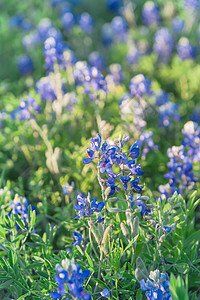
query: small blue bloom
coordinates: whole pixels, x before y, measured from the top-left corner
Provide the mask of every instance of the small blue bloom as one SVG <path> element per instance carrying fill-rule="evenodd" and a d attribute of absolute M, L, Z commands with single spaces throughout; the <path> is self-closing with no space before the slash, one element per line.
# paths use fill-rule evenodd
<path fill-rule="evenodd" d="M 74 231 L 73 233 L 74 243 L 71 244 L 74 246 L 80 246 L 80 245 L 82 241 L 82 237 L 80 233 L 79 235 L 79 233 Z"/>
<path fill-rule="evenodd" d="M 101 292 L 101 296 L 106 298 L 110 298 L 110 293 L 108 289 L 106 288 Z"/>

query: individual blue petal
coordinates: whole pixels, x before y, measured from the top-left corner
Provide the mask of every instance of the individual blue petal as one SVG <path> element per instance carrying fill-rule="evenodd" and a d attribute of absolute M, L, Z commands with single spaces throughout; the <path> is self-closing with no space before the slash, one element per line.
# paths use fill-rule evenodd
<path fill-rule="evenodd" d="M 143 278 L 140 282 L 140 286 L 142 291 L 146 291 L 149 289 L 147 287 L 144 279 Z"/>
<path fill-rule="evenodd" d="M 51 292 L 50 296 L 51 296 L 52 299 L 58 299 L 62 296 L 57 292 Z"/>
<path fill-rule="evenodd" d="M 81 161 L 85 164 L 89 164 L 92 160 L 91 158 L 86 158 Z"/>
<path fill-rule="evenodd" d="M 82 209 L 80 205 L 78 204 L 74 204 L 74 209 L 78 211 L 80 211 Z"/>
<path fill-rule="evenodd" d="M 82 272 L 82 278 L 86 278 L 89 277 L 90 273 L 90 270 L 86 270 Z"/>

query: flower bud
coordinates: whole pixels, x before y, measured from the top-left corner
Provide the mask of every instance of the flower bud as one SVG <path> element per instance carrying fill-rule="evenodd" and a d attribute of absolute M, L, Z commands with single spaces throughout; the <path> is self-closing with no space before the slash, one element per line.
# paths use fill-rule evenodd
<path fill-rule="evenodd" d="M 103 237 L 102 243 L 101 244 L 102 250 L 106 256 L 107 254 L 108 256 L 109 250 L 109 246 L 111 234 L 111 228 L 112 227 L 108 226 L 105 231 Z"/>
<path fill-rule="evenodd" d="M 93 235 L 94 236 L 97 243 L 99 244 L 100 243 L 102 238 L 99 232 L 99 231 L 95 225 L 92 225 L 91 227 L 91 231 Z"/>
<path fill-rule="evenodd" d="M 129 236 L 129 232 L 127 228 L 123 222 L 120 224 L 120 226 L 123 234 L 128 240 Z"/>

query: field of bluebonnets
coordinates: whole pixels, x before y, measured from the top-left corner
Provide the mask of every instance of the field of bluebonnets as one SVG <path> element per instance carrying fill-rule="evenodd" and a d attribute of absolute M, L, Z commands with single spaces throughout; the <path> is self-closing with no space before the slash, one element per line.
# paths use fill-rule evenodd
<path fill-rule="evenodd" d="M 29 0 L 25 1 L 3 0 L 0 4 L 0 41 L 0 173 L 0 299 L 28 300 L 53 299 L 110 299 L 117 300 L 168 299 L 179 300 L 200 299 L 200 205 L 200 64 L 200 2 L 196 0 L 157 1 L 129 0 Z"/>

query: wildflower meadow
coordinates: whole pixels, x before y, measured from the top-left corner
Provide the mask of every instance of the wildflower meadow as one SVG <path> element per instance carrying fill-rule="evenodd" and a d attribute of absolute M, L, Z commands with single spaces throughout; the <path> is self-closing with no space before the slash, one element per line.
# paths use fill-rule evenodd
<path fill-rule="evenodd" d="M 194 0 L 44 0 L 8 1 L 0 0 L 0 190 L 0 300 L 48 300 L 52 299 L 69 300 L 105 300 L 200 300 L 200 0 Z"/>

